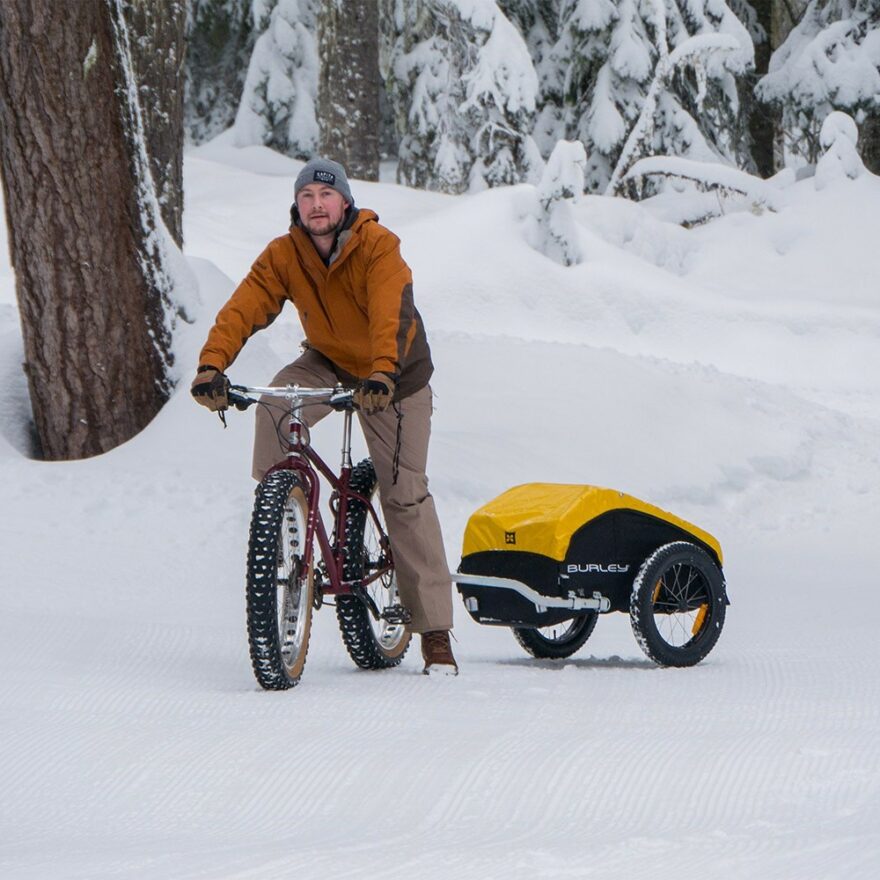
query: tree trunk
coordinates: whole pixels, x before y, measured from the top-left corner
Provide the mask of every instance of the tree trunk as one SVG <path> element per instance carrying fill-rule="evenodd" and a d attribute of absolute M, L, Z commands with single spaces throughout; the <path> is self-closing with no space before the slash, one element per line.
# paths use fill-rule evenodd
<path fill-rule="evenodd" d="M 867 116 L 859 127 L 859 139 L 858 146 L 860 154 L 867 169 L 876 175 L 880 175 L 880 113 L 874 113 Z"/>
<path fill-rule="evenodd" d="M 156 228 L 158 208 L 148 182 L 142 124 L 136 102 L 120 0 L 77 0 L 76 13 L 58 0 L 4 0 L 0 26 L 0 155 L 12 262 L 15 272 L 32 408 L 43 456 L 50 459 L 80 458 L 107 451 L 137 434 L 157 413 L 169 394 L 167 300 L 171 287 L 164 263 L 166 240 Z"/>
<path fill-rule="evenodd" d="M 186 5 L 184 0 L 136 0 L 125 4 L 126 17 L 131 33 L 132 58 L 147 138 L 147 147 L 154 184 L 163 219 L 177 245 L 182 247 L 183 187 L 183 68 L 185 41 Z"/>
<path fill-rule="evenodd" d="M 379 105 L 378 9 L 376 0 L 325 0 L 320 11 L 318 28 L 320 71 L 317 113 L 321 132 L 320 147 L 322 156 L 341 162 L 351 177 L 367 180 L 378 180 L 379 164 L 378 132 L 381 128 Z"/>
<path fill-rule="evenodd" d="M 767 178 L 775 174 L 774 144 L 781 124 L 781 114 L 780 109 L 759 101 L 754 92 L 755 86 L 768 71 L 772 53 L 778 45 L 774 40 L 773 7 L 780 0 L 751 0 L 758 21 L 766 33 L 766 40 L 755 45 L 755 68 L 754 75 L 748 78 L 749 98 L 745 103 L 749 114 L 749 128 L 752 140 L 752 153 L 758 172 L 762 177 Z"/>

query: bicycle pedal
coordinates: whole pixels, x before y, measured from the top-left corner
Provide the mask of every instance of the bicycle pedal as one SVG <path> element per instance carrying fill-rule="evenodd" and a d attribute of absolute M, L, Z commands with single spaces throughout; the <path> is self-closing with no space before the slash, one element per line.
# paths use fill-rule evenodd
<path fill-rule="evenodd" d="M 391 624 L 407 624 L 411 622 L 412 618 L 411 612 L 403 606 L 398 604 L 385 607 L 379 618 Z"/>

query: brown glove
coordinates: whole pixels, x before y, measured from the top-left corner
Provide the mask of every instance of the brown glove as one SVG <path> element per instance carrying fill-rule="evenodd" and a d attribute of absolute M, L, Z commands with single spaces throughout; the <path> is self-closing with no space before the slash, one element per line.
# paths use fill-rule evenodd
<path fill-rule="evenodd" d="M 374 372 L 367 379 L 362 381 L 353 395 L 353 402 L 358 409 L 368 415 L 384 411 L 391 403 L 395 387 L 395 380 L 387 374 L 382 372 Z"/>
<path fill-rule="evenodd" d="M 225 411 L 229 405 L 228 395 L 229 381 L 225 374 L 213 367 L 204 365 L 198 368 L 197 374 L 191 386 L 191 394 L 198 403 L 213 411 Z"/>

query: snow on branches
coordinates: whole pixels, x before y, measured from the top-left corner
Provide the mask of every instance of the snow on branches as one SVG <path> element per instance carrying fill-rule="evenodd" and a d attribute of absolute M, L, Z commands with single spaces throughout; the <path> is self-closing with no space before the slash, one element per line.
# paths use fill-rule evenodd
<path fill-rule="evenodd" d="M 492 0 L 395 0 L 395 21 L 399 34 L 391 53 L 391 85 L 389 92 L 401 137 L 398 176 L 400 183 L 457 193 L 536 178 L 543 161 L 530 135 L 536 107 L 537 77 L 522 35 Z"/>
<path fill-rule="evenodd" d="M 625 175 L 624 181 L 632 181 L 638 188 L 646 178 L 664 178 L 674 181 L 672 191 L 667 194 L 667 218 L 687 227 L 698 225 L 733 210 L 746 208 L 754 213 L 760 213 L 764 210 L 778 211 L 782 206 L 778 184 L 723 164 L 696 161 L 679 157 L 654 156 L 637 160 Z M 712 193 L 713 198 L 693 197 L 694 191 L 699 194 Z M 677 202 L 673 209 L 669 203 Z"/>
<path fill-rule="evenodd" d="M 580 236 L 571 206 L 582 196 L 584 189 L 584 180 L 587 158 L 583 143 L 560 140 L 556 145 L 545 168 L 540 182 L 535 191 L 535 203 L 529 216 L 526 233 L 528 242 L 538 250 L 562 265 L 568 266 L 580 263 L 583 258 Z"/>
<path fill-rule="evenodd" d="M 842 178 L 855 179 L 863 173 L 865 168 L 856 148 L 858 137 L 858 131 L 855 121 L 848 115 L 840 111 L 834 111 L 825 118 L 820 133 L 820 143 L 825 152 L 819 160 L 816 167 L 815 182 L 816 189 L 822 189 Z"/>
<path fill-rule="evenodd" d="M 861 123 L 867 114 L 880 115 L 880 0 L 811 0 L 799 23 L 772 56 L 769 72 L 757 86 L 757 94 L 762 100 L 782 105 L 786 158 L 811 164 L 817 161 L 823 148 L 820 137 L 823 120 L 833 109 L 847 111 Z"/>
<path fill-rule="evenodd" d="M 317 149 L 319 133 L 315 110 L 318 80 L 318 60 L 316 36 L 316 0 L 275 0 L 254 0 L 253 12 L 255 22 L 262 31 L 254 46 L 234 127 L 235 145 L 265 144 L 296 158 L 309 159 Z"/>
<path fill-rule="evenodd" d="M 644 100 L 641 111 L 627 138 L 607 187 L 607 194 L 619 194 L 621 186 L 622 177 L 637 156 L 647 148 L 655 138 L 657 131 L 658 104 L 668 98 L 670 81 L 685 65 L 692 65 L 698 85 L 697 100 L 701 104 L 706 94 L 706 72 L 707 64 L 715 61 L 717 56 L 726 53 L 734 54 L 740 51 L 740 45 L 732 36 L 725 34 L 701 34 L 687 39 L 670 53 L 663 39 L 658 45 L 659 53 L 652 80 Z M 681 130 L 695 131 L 683 119 L 679 124 Z"/>
<path fill-rule="evenodd" d="M 562 0 L 559 37 L 554 53 L 566 69 L 562 114 L 566 136 L 582 139 L 588 153 L 587 189 L 595 192 L 617 184 L 629 164 L 645 151 L 734 164 L 747 159 L 748 148 L 735 122 L 739 109 L 736 78 L 753 66 L 753 43 L 747 30 L 723 0 Z"/>

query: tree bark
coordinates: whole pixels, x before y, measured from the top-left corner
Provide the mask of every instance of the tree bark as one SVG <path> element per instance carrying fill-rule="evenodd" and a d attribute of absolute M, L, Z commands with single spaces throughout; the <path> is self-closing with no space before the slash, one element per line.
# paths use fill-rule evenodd
<path fill-rule="evenodd" d="M 373 181 L 378 180 L 379 164 L 378 134 L 381 128 L 379 104 L 378 7 L 376 0 L 325 0 L 320 11 L 318 32 L 320 67 L 317 113 L 320 127 L 320 148 L 322 156 L 341 162 L 351 177 Z"/>
<path fill-rule="evenodd" d="M 880 175 L 880 113 L 867 115 L 860 127 L 858 148 L 865 165 L 873 174 Z"/>
<path fill-rule="evenodd" d="M 182 87 L 185 42 L 186 6 L 184 0 L 130 0 L 126 4 L 126 17 L 131 33 L 132 58 L 147 138 L 147 146 L 154 183 L 163 219 L 178 247 L 183 244 L 183 121 L 184 91 Z"/>
<path fill-rule="evenodd" d="M 0 26 L 0 156 L 11 254 L 23 333 L 27 373 L 36 430 L 47 459 L 81 458 L 107 451 L 134 436 L 156 415 L 169 394 L 167 303 L 171 285 L 162 260 L 164 239 L 158 238 L 155 200 L 147 189 L 146 158 L 137 110 L 131 99 L 135 92 L 125 48 L 122 8 L 118 0 L 77 0 L 75 16 L 67 4 L 51 0 L 4 0 Z"/>
<path fill-rule="evenodd" d="M 766 179 L 776 173 L 774 146 L 781 123 L 781 114 L 779 109 L 759 101 L 754 92 L 755 86 L 768 71 L 771 54 L 778 46 L 774 39 L 773 6 L 780 0 L 750 0 L 759 21 L 766 34 L 766 39 L 755 46 L 755 75 L 748 78 L 749 99 L 746 103 L 749 116 L 748 122 L 752 141 L 752 153 L 759 174 Z"/>

